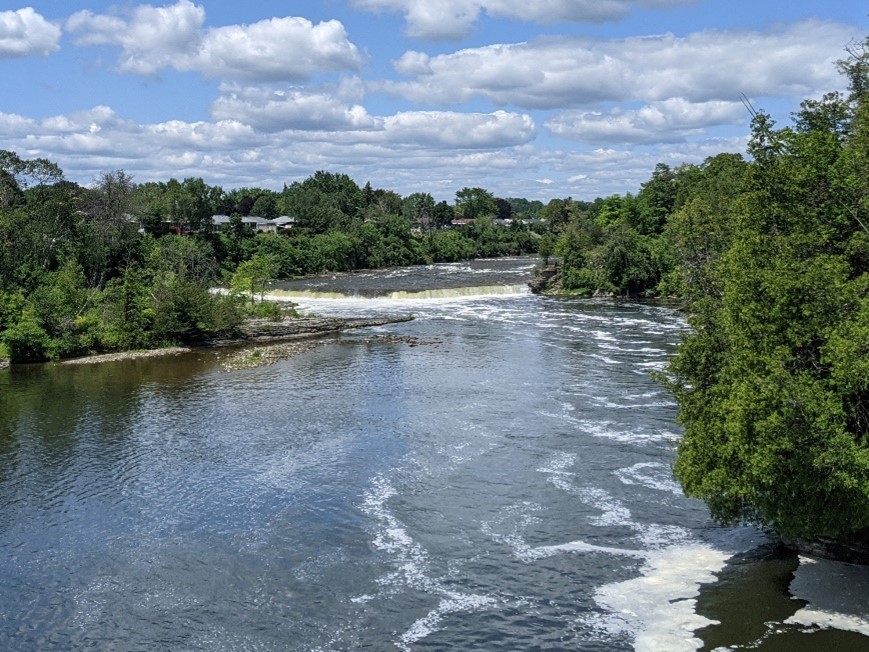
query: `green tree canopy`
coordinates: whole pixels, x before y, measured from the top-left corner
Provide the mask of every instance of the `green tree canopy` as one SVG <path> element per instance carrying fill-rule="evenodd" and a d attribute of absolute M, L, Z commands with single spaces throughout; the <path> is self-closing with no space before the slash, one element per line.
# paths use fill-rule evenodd
<path fill-rule="evenodd" d="M 764 113 L 755 115 L 745 190 L 729 207 L 729 225 L 718 227 L 710 203 L 687 202 L 682 215 L 700 229 L 712 224 L 712 245 L 688 245 L 694 249 L 721 252 L 706 274 L 709 284 L 691 304 L 691 329 L 670 369 L 685 431 L 674 471 L 688 494 L 705 499 L 715 517 L 725 523 L 748 521 L 768 525 L 787 536 L 869 542 L 869 234 L 865 227 L 869 219 L 869 104 L 864 86 L 866 56 L 842 64 L 851 81 L 851 100 L 833 94 L 803 104 L 792 128 L 777 129 Z"/>
<path fill-rule="evenodd" d="M 497 204 L 493 195 L 484 189 L 479 187 L 465 187 L 456 192 L 455 205 L 455 212 L 458 217 L 466 219 L 474 219 L 486 216 L 493 216 L 497 214 L 498 210 Z"/>

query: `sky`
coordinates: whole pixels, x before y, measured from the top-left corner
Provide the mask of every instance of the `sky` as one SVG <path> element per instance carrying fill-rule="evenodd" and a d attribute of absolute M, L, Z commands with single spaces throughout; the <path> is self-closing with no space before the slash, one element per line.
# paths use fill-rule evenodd
<path fill-rule="evenodd" d="M 57 162 L 68 179 L 89 186 L 105 171 L 124 170 L 137 182 L 199 177 L 222 188 L 255 187 L 277 189 L 321 170 L 347 174 L 357 181 L 400 193 L 427 192 L 450 203 L 462 187 L 482 187 L 499 197 L 591 199 L 639 190 L 659 161 L 673 167 L 725 152 L 745 153 L 750 119 L 744 100 L 785 125 L 802 100 L 846 86 L 835 65 L 849 43 L 863 42 L 869 32 L 869 6 L 857 0 L 219 0 L 165 2 L 44 0 L 21 4 L 0 0 L 0 148 Z"/>

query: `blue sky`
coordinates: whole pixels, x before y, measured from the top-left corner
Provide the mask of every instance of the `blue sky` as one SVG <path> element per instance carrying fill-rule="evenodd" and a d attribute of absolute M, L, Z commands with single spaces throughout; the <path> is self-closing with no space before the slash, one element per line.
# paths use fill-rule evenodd
<path fill-rule="evenodd" d="M 749 120 L 740 93 L 784 123 L 802 99 L 844 87 L 834 65 L 849 42 L 862 41 L 869 32 L 869 7 L 853 0 L 727 0 L 259 0 L 255 2 L 174 0 L 156 3 L 46 0 L 20 4 L 0 0 L 0 68 L 7 90 L 0 100 L 0 148 L 57 161 L 69 179 L 88 185 L 103 171 L 123 169 L 140 182 L 195 176 L 227 188 L 255 186 L 279 189 L 320 169 L 350 174 L 357 181 L 407 194 L 423 190 L 448 201 L 463 186 L 481 186 L 502 197 L 587 199 L 637 190 L 657 163 L 697 163 L 722 151 L 744 152 Z"/>

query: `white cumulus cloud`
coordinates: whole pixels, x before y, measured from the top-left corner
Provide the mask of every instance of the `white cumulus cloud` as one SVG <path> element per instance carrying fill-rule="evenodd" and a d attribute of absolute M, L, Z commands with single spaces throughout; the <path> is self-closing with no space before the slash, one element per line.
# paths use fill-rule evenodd
<path fill-rule="evenodd" d="M 59 41 L 62 33 L 60 28 L 47 20 L 30 7 L 26 7 L 15 11 L 0 11 L 0 59 L 9 58 L 18 58 L 34 56 L 46 56 L 59 49 Z"/>
<path fill-rule="evenodd" d="M 361 64 L 361 56 L 356 46 L 349 41 L 344 26 L 336 19 L 313 24 L 309 19 L 297 17 L 277 17 L 250 24 L 204 28 L 205 9 L 188 0 L 180 0 L 175 4 L 162 7 L 139 5 L 125 15 L 96 15 L 89 11 L 76 12 L 66 21 L 68 31 L 78 34 L 76 43 L 80 45 L 110 44 L 121 46 L 118 69 L 151 76 L 166 68 L 182 71 L 196 71 L 208 77 L 252 81 L 292 81 L 308 79 L 319 71 L 356 70 Z"/>
<path fill-rule="evenodd" d="M 275 132 L 289 129 L 312 130 L 340 130 L 373 128 L 377 122 L 361 104 L 346 102 L 340 91 L 336 93 L 333 89 L 314 90 L 302 88 L 273 89 L 250 87 L 229 89 L 212 104 L 211 113 L 213 118 L 237 120 L 266 132 Z"/>
<path fill-rule="evenodd" d="M 383 82 L 379 88 L 413 101 L 452 103 L 483 97 L 496 104 L 543 109 L 574 107 L 604 102 L 642 101 L 648 102 L 680 97 L 694 103 L 715 100 L 735 100 L 742 93 L 751 96 L 803 96 L 834 87 L 839 83 L 835 65 L 845 44 L 854 38 L 853 27 L 830 22 L 807 20 L 766 31 L 703 31 L 680 37 L 670 34 L 611 40 L 584 38 L 540 38 L 524 43 L 488 45 L 430 57 L 411 51 L 392 63 L 395 69 L 411 78 L 407 81 Z"/>
<path fill-rule="evenodd" d="M 572 22 L 597 23 L 625 18 L 634 7 L 664 7 L 691 4 L 696 0 L 464 0 L 353 0 L 357 7 L 373 11 L 401 12 L 405 17 L 407 25 L 406 31 L 409 36 L 427 39 L 457 39 L 467 35 L 484 12 L 491 16 L 543 23 Z"/>
<path fill-rule="evenodd" d="M 636 110 L 614 109 L 606 113 L 574 111 L 562 113 L 545 123 L 546 128 L 558 135 L 591 143 L 637 143 L 680 142 L 691 136 L 705 134 L 708 128 L 724 124 L 737 124 L 748 121 L 749 117 L 745 107 L 739 102 L 714 101 L 699 103 L 689 102 L 682 98 L 673 98 L 659 102 L 655 102 Z"/>
<path fill-rule="evenodd" d="M 536 132 L 535 123 L 529 115 L 497 111 L 492 114 L 424 111 L 399 112 L 384 119 L 384 128 L 391 137 L 400 141 L 411 142 L 430 147 L 443 147 L 459 149 L 496 148 L 508 147 L 526 143 L 534 139 Z"/>

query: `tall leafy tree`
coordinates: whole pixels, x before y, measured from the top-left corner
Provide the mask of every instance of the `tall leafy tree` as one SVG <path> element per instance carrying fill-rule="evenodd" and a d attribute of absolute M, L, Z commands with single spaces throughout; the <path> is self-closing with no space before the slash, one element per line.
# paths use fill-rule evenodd
<path fill-rule="evenodd" d="M 316 234 L 347 227 L 354 221 L 361 219 L 363 212 L 363 192 L 359 187 L 348 175 L 318 171 L 315 174 L 301 182 L 295 182 L 283 190 L 280 204 L 286 214 L 296 217 L 298 221 L 298 226 Z"/>
<path fill-rule="evenodd" d="M 458 217 L 469 219 L 475 219 L 480 217 L 497 215 L 498 211 L 497 204 L 493 195 L 485 189 L 478 187 L 465 187 L 455 193 L 455 211 Z"/>
<path fill-rule="evenodd" d="M 649 181 L 643 184 L 637 196 L 637 230 L 642 234 L 660 234 L 664 226 L 674 207 L 676 195 L 675 174 L 668 165 L 658 162 Z"/>
<path fill-rule="evenodd" d="M 692 328 L 672 366 L 673 382 L 685 431 L 674 470 L 688 494 L 705 499 L 715 517 L 724 522 L 751 521 L 769 525 L 786 536 L 830 539 L 866 544 L 869 540 L 869 263 L 869 240 L 864 226 L 869 218 L 869 177 L 865 163 L 869 157 L 869 111 L 866 49 L 861 49 L 842 65 L 852 84 L 849 100 L 833 95 L 803 104 L 792 128 L 778 129 L 762 112 L 755 115 L 750 151 L 753 156 L 745 193 L 737 200 L 730 243 L 715 274 L 717 296 L 705 296 L 692 304 Z"/>

